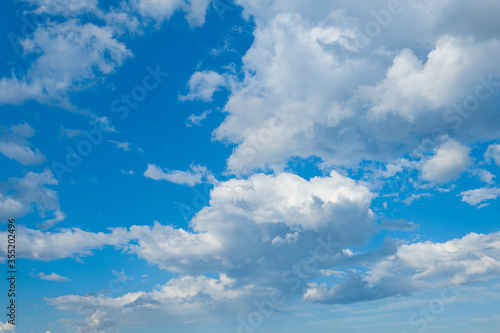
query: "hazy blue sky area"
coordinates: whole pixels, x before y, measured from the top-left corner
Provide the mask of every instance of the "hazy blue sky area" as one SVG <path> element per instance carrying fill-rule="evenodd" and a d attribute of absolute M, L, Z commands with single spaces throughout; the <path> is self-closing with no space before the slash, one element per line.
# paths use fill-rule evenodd
<path fill-rule="evenodd" d="M 424 333 L 499 333 L 500 316 L 500 1 L 482 0 L 188 0 L 10 0 L 0 4 L 0 211 L 1 303 L 0 332 L 35 333 L 260 333 Z M 16 219 L 15 327 L 8 316 L 9 296 L 9 219 Z"/>

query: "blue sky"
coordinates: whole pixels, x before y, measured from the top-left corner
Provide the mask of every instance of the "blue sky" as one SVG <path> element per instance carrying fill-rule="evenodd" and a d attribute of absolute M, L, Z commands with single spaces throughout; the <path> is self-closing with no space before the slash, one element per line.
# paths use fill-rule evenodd
<path fill-rule="evenodd" d="M 238 0 L 161 0 L 89 1 L 27 0 L 2 3 L 0 26 L 0 198 L 1 236 L 7 244 L 7 219 L 17 220 L 17 332 L 67 333 L 100 332 L 368 332 L 497 332 L 499 323 L 500 251 L 499 183 L 500 153 L 500 61 L 495 55 L 500 53 L 500 4 L 489 1 L 387 0 L 366 1 Z M 0 331 L 15 331 L 7 317 L 0 319 Z M 5 245 L 0 255 L 7 271 Z"/>

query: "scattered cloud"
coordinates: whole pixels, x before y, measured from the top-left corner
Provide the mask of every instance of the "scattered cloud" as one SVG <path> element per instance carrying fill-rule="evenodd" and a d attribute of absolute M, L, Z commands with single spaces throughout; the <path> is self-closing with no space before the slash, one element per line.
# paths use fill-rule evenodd
<path fill-rule="evenodd" d="M 500 144 L 494 144 L 489 146 L 484 156 L 486 161 L 489 162 L 494 161 L 498 167 L 499 165 L 500 167 Z"/>
<path fill-rule="evenodd" d="M 426 242 L 400 245 L 395 255 L 388 256 L 373 266 L 366 275 L 354 274 L 349 275 L 346 280 L 330 287 L 325 284 L 310 284 L 304 295 L 305 301 L 334 304 L 343 304 L 389 297 L 394 296 L 409 295 L 416 291 L 432 288 L 437 284 L 448 281 L 453 285 L 460 285 L 497 276 L 500 271 L 500 233 L 492 233 L 487 235 L 471 233 L 462 238 L 440 243 Z"/>
<path fill-rule="evenodd" d="M 48 281 L 61 282 L 65 282 L 70 281 L 70 279 L 59 275 L 55 273 L 53 273 L 49 275 L 47 275 L 43 273 L 36 274 L 40 279 Z"/>
<path fill-rule="evenodd" d="M 32 211 L 36 211 L 42 218 L 43 222 L 39 225 L 43 228 L 49 228 L 65 219 L 66 215 L 60 209 L 58 196 L 56 191 L 49 188 L 48 186 L 58 185 L 58 183 L 49 169 L 41 173 L 27 172 L 23 178 L 10 178 L 6 183 L 0 183 L 0 207 L 5 208 L 0 211 L 0 218 L 6 220 L 9 218 L 18 218 L 23 216 Z"/>
<path fill-rule="evenodd" d="M 117 149 L 122 149 L 124 151 L 129 151 L 130 149 L 130 143 L 126 142 L 121 142 L 113 140 L 108 140 L 109 142 L 114 143 Z"/>
<path fill-rule="evenodd" d="M 438 147 L 431 158 L 425 162 L 422 168 L 422 175 L 424 179 L 431 181 L 436 181 L 441 183 L 445 183 L 453 179 L 467 168 L 471 161 L 469 157 L 469 148 L 453 140 L 449 140 Z"/>
<path fill-rule="evenodd" d="M 496 187 L 485 187 L 477 189 L 471 190 L 461 192 L 460 194 L 462 197 L 462 201 L 467 203 L 472 206 L 477 206 L 484 202 L 484 201 L 493 200 L 497 199 L 500 195 L 500 188 Z"/>
<path fill-rule="evenodd" d="M 198 116 L 192 114 L 188 117 L 186 121 L 186 125 L 189 127 L 196 126 L 200 126 L 202 121 L 206 118 L 211 111 L 209 110 L 205 111 L 200 115 Z"/>
<path fill-rule="evenodd" d="M 178 99 L 182 101 L 186 101 L 201 100 L 207 102 L 212 101 L 212 97 L 214 93 L 222 87 L 227 86 L 227 80 L 224 76 L 217 73 L 213 71 L 203 71 L 194 73 L 189 80 L 188 84 L 189 92 L 187 95 L 180 95 Z"/>
<path fill-rule="evenodd" d="M 206 167 L 198 165 L 191 165 L 189 170 L 185 171 L 175 170 L 163 170 L 159 167 L 153 164 L 148 164 L 148 167 L 144 174 L 145 177 L 155 180 L 164 180 L 180 185 L 184 185 L 192 187 L 205 181 L 214 182 L 215 180 L 211 174 Z"/>

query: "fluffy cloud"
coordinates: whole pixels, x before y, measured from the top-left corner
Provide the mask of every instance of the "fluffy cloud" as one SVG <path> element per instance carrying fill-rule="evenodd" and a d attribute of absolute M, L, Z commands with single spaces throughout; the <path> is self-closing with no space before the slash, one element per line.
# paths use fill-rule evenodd
<path fill-rule="evenodd" d="M 500 41 L 494 40 L 479 43 L 471 39 L 463 39 L 447 36 L 443 36 L 437 43 L 434 50 L 429 53 L 425 64 L 409 49 L 404 49 L 394 58 L 392 66 L 387 70 L 386 78 L 381 81 L 375 86 L 361 89 L 362 94 L 369 98 L 371 106 L 367 116 L 378 118 L 384 117 L 389 113 L 393 113 L 414 123 L 418 114 L 445 107 L 452 107 L 474 90 L 479 76 L 490 74 L 492 69 L 489 54 L 500 51 Z M 488 93 L 488 89 L 484 87 L 482 93 Z M 476 77 L 470 74 L 476 72 Z"/>
<path fill-rule="evenodd" d="M 6 183 L 0 183 L 0 206 L 5 207 L 0 212 L 0 218 L 4 220 L 11 218 L 19 218 L 32 211 L 36 211 L 44 219 L 41 225 L 44 228 L 48 228 L 65 219 L 65 214 L 60 210 L 57 192 L 47 187 L 59 184 L 49 169 L 39 174 L 31 172 L 26 173 L 23 178 L 10 178 Z"/>
<path fill-rule="evenodd" d="M 425 162 L 422 168 L 423 178 L 430 181 L 435 181 L 443 183 L 447 182 L 454 178 L 464 170 L 471 162 L 469 156 L 469 148 L 453 140 L 450 140 L 437 147 L 433 156 Z"/>
<path fill-rule="evenodd" d="M 129 237 L 129 232 L 125 229 L 117 228 L 108 233 L 95 233 L 84 231 L 78 228 L 68 229 L 63 229 L 57 232 L 44 232 L 19 226 L 17 231 L 19 239 L 19 249 L 17 253 L 19 257 L 35 260 L 50 261 L 58 259 L 90 255 L 92 250 L 99 249 L 107 245 L 113 246 L 119 248 L 123 245 L 128 243 Z M 6 248 L 2 249 L 4 259 L 6 256 Z M 7 233 L 1 232 L 2 237 L 6 237 Z"/>
<path fill-rule="evenodd" d="M 497 199 L 500 195 L 500 188 L 496 187 L 485 187 L 483 188 L 475 189 L 461 192 L 460 194 L 462 197 L 462 201 L 467 203 L 473 206 L 477 206 L 484 202 L 484 201 Z M 482 207 L 482 205 L 478 207 Z"/>
<path fill-rule="evenodd" d="M 7 323 L 0 322 L 0 329 L 2 329 L 4 331 L 14 331 L 16 326 L 11 324 Z"/>
<path fill-rule="evenodd" d="M 97 8 L 98 0 L 72 0 L 68 1 L 54 0 L 24 0 L 34 7 L 35 7 L 34 12 L 40 14 L 42 13 L 54 15 L 73 16 L 79 15 L 85 13 L 94 12 L 98 11 L 98 6 Z"/>
<path fill-rule="evenodd" d="M 272 175 L 257 174 L 247 179 L 233 179 L 217 184 L 211 192 L 209 206 L 202 209 L 191 221 L 188 230 L 156 223 L 152 226 L 133 226 L 128 229 L 114 229 L 108 234 L 94 234 L 76 230 L 53 234 L 30 231 L 38 239 L 49 237 L 67 237 L 66 243 L 53 239 L 49 244 L 62 244 L 62 248 L 52 248 L 36 257 L 49 258 L 89 251 L 107 244 L 123 249 L 161 268 L 181 275 L 150 292 L 128 293 L 122 296 L 64 296 L 48 301 L 56 308 L 87 316 L 81 320 L 71 323 L 82 329 L 99 330 L 130 322 L 143 323 L 185 322 L 193 316 L 186 317 L 186 313 L 195 314 L 200 321 L 234 317 L 252 311 L 252 301 L 261 302 L 269 298 L 269 292 L 277 292 L 288 299 L 301 297 L 310 302 L 346 304 L 356 302 L 410 294 L 415 291 L 431 288 L 448 277 L 456 285 L 496 276 L 500 269 L 500 232 L 487 235 L 470 234 L 462 238 L 442 243 L 428 242 L 398 245 L 388 240 L 380 249 L 366 252 L 358 251 L 378 229 L 370 206 L 373 195 L 366 187 L 333 171 L 329 177 L 316 177 L 309 180 L 287 173 Z M 412 230 L 415 226 L 405 220 L 382 222 L 382 228 Z M 322 278 L 331 281 L 342 281 L 332 286 L 311 283 L 315 278 Z M 203 276 L 214 272 L 219 272 L 219 278 Z"/>
<path fill-rule="evenodd" d="M 118 41 L 112 28 L 98 26 L 92 23 L 83 24 L 77 19 L 71 19 L 62 23 L 49 22 L 44 26 L 39 26 L 32 35 L 21 42 L 25 55 L 35 56 L 35 60 L 25 74 L 15 72 L 11 78 L 4 77 L 0 81 L 0 104 L 20 104 L 29 99 L 45 102 L 56 101 L 68 107 L 67 94 L 72 91 L 78 91 L 92 84 L 102 75 L 109 74 L 122 64 L 125 59 L 131 56 L 131 53 L 124 44 Z"/>
<path fill-rule="evenodd" d="M 137 239 L 138 245 L 130 245 L 131 252 L 164 269 L 185 274 L 201 274 L 215 269 L 225 272 L 231 272 L 237 276 L 249 275 L 262 277 L 259 272 L 270 271 L 278 272 L 309 256 L 308 252 L 313 250 L 318 245 L 317 238 L 321 235 L 332 235 L 336 241 L 335 248 L 340 252 L 344 246 L 363 244 L 375 229 L 372 219 L 374 215 L 369 208 L 372 196 L 369 189 L 333 171 L 330 177 L 318 177 L 307 181 L 300 177 L 285 173 L 276 176 L 262 175 L 255 175 L 247 180 L 239 180 L 233 179 L 219 184 L 211 191 L 210 206 L 202 209 L 189 224 L 192 232 L 168 226 L 156 224 L 152 227 L 134 226 L 129 229 L 133 237 Z M 239 235 L 245 235 L 243 240 Z M 242 267 L 241 262 L 247 263 Z"/>
<path fill-rule="evenodd" d="M 235 315 L 231 307 L 236 307 L 243 297 L 248 295 L 251 287 L 239 289 L 234 288 L 235 281 L 222 274 L 217 278 L 210 278 L 203 276 L 174 278 L 167 283 L 159 286 L 153 291 L 149 293 L 144 292 L 128 293 L 120 297 L 113 298 L 105 295 L 91 296 L 79 296 L 71 295 L 46 300 L 52 305 L 59 309 L 82 315 L 88 315 L 84 318 L 67 323 L 76 328 L 75 332 L 99 332 L 116 324 L 133 323 L 134 325 L 152 323 L 159 324 L 174 323 L 181 324 L 195 321 L 200 322 L 221 318 L 228 315 Z"/>
<path fill-rule="evenodd" d="M 216 182 L 215 180 L 206 167 L 198 165 L 191 165 L 190 170 L 186 171 L 174 170 L 168 170 L 164 171 L 156 165 L 152 164 L 148 164 L 148 167 L 144 174 L 145 177 L 155 180 L 164 180 L 180 185 L 184 185 L 192 187 L 205 181 Z"/>
<path fill-rule="evenodd" d="M 194 27 L 203 25 L 205 21 L 205 15 L 211 0 L 193 0 L 189 1 L 181 0 L 155 1 L 157 0 L 133 0 L 131 2 L 134 8 L 144 17 L 153 19 L 156 23 L 156 26 L 159 27 L 163 21 L 167 20 L 177 11 L 182 11 L 186 13 L 186 18 L 191 26 Z"/>
<path fill-rule="evenodd" d="M 450 283 L 458 285 L 498 276 L 500 269 L 500 233 L 492 233 L 487 235 L 472 233 L 460 238 L 441 243 L 428 242 L 400 245 L 395 255 L 389 256 L 374 265 L 365 276 L 358 274 L 352 274 L 344 281 L 329 288 L 326 284 L 311 284 L 309 289 L 304 293 L 304 299 L 311 302 L 332 303 L 349 303 L 401 295 L 408 295 L 415 291 L 436 287 L 437 283 L 444 282 L 448 279 Z"/>
<path fill-rule="evenodd" d="M 197 72 L 192 75 L 188 82 L 189 93 L 184 96 L 179 96 L 180 101 L 191 101 L 197 99 L 207 102 L 212 100 L 212 97 L 215 91 L 219 90 L 222 87 L 227 86 L 227 80 L 224 76 L 217 73 L 213 71 L 205 71 L 201 72 Z"/>
<path fill-rule="evenodd" d="M 450 17 L 455 11 L 455 6 L 461 7 L 467 4 L 437 3 L 429 9 L 412 1 L 401 1 L 402 10 L 392 16 L 387 24 L 378 22 L 375 14 L 388 8 L 387 1 L 372 1 L 369 5 L 342 1 L 321 3 L 312 8 L 301 1 L 275 1 L 270 4 L 257 1 L 241 0 L 244 12 L 255 19 L 254 42 L 243 58 L 244 79 L 239 83 L 231 86 L 231 95 L 224 109 L 228 116 L 214 133 L 215 139 L 238 145 L 226 164 L 232 173 L 247 173 L 260 168 L 283 169 L 291 157 L 319 156 L 326 165 L 349 165 L 364 160 L 386 161 L 414 151 L 420 144 L 420 140 L 431 140 L 438 146 L 441 135 L 448 134 L 452 139 L 465 144 L 480 139 L 496 138 L 499 134 L 497 129 L 484 125 L 499 117 L 492 106 L 497 98 L 500 63 L 489 56 L 500 51 L 500 40 L 485 31 L 490 31 L 489 24 L 498 25 L 491 20 L 482 21 L 476 11 L 466 12 L 467 20 L 478 20 L 480 27 L 471 29 L 472 33 L 460 34 Z M 376 24 L 380 27 L 378 34 L 367 34 L 366 28 Z M 415 20 L 428 23 L 409 29 L 407 22 Z M 498 4 L 482 3 L 494 13 L 500 10 Z M 446 18 L 446 26 L 435 27 Z"/>

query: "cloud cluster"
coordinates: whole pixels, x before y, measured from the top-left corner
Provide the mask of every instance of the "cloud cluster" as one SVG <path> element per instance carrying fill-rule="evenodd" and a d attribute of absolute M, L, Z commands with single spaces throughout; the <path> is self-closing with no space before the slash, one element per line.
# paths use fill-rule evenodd
<path fill-rule="evenodd" d="M 25 229 L 18 230 L 23 233 L 20 256 L 32 259 L 48 260 L 86 255 L 107 245 L 127 251 L 160 268 L 180 275 L 150 292 L 136 292 L 114 297 L 110 295 L 63 296 L 47 301 L 58 308 L 86 316 L 82 319 L 70 322 L 83 332 L 104 330 L 112 326 L 143 323 L 188 322 L 194 313 L 200 322 L 240 316 L 255 310 L 255 306 L 269 300 L 271 293 L 280 293 L 282 300 L 301 299 L 311 302 L 344 304 L 410 294 L 415 291 L 432 288 L 449 277 L 452 284 L 462 284 L 497 276 L 500 268 L 500 234 L 479 235 L 472 233 L 462 238 L 442 243 L 425 242 L 402 245 L 388 239 L 380 249 L 365 251 L 360 250 L 374 234 L 383 229 L 413 230 L 416 226 L 403 220 L 384 221 L 378 228 L 370 206 L 374 194 L 365 186 L 334 171 L 328 177 L 317 177 L 306 180 L 296 175 L 285 173 L 274 175 L 256 174 L 247 179 L 233 179 L 218 183 L 211 192 L 209 205 L 195 215 L 187 229 L 156 223 L 152 226 L 136 226 L 112 229 L 107 233 L 91 233 L 76 229 L 47 232 Z M 329 282 L 315 283 L 320 278 Z M 209 275 L 218 272 L 218 278 Z"/>
<path fill-rule="evenodd" d="M 498 138 L 499 131 L 488 124 L 499 121 L 494 106 L 500 84 L 500 62 L 489 55 L 500 52 L 500 39 L 487 32 L 499 25 L 489 17 L 485 21 L 476 10 L 467 11 L 460 21 L 470 29 L 465 32 L 452 18 L 457 8 L 468 7 L 467 3 L 398 1 L 372 1 L 369 5 L 336 0 L 308 7 L 303 1 L 276 1 L 269 3 L 247 0 L 240 0 L 244 13 L 255 19 L 254 42 L 243 58 L 243 80 L 228 87 L 232 93 L 224 108 L 227 117 L 214 133 L 215 139 L 238 145 L 226 163 L 232 173 L 249 173 L 256 169 L 282 170 L 290 158 L 316 156 L 321 158 L 325 165 L 351 165 L 363 160 L 389 161 L 418 148 L 422 139 L 436 141 L 445 134 L 462 145 L 480 140 Z M 191 78 L 189 99 L 209 100 L 215 88 L 223 83 L 214 71 L 198 71 Z M 485 11 L 500 13 L 500 5 L 484 1 L 480 4 Z M 427 22 L 423 25 L 408 27 L 407 21 Z M 430 173 L 429 177 L 444 182 L 444 176 Z M 473 28 L 469 22 L 477 22 Z"/>
<path fill-rule="evenodd" d="M 364 276 L 360 274 L 352 274 L 344 281 L 330 287 L 325 284 L 310 284 L 309 288 L 304 295 L 304 299 L 311 302 L 330 303 L 350 303 L 358 301 L 363 301 L 392 296 L 408 295 L 416 291 L 436 287 L 441 283 L 448 282 L 455 285 L 465 284 L 498 276 L 500 272 L 500 232 L 485 235 L 481 234 L 471 233 L 459 239 L 452 240 L 442 243 L 425 242 L 401 245 L 395 255 L 388 256 L 373 266 Z"/>

